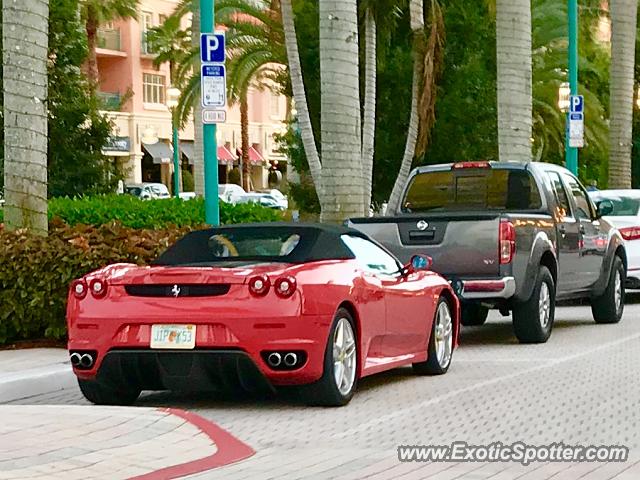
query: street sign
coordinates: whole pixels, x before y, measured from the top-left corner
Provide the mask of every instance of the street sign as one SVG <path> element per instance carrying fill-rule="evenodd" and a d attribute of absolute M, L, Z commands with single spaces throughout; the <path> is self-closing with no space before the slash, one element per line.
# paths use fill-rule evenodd
<path fill-rule="evenodd" d="M 201 36 L 201 63 L 225 63 L 225 33 L 203 33 Z"/>
<path fill-rule="evenodd" d="M 584 113 L 569 113 L 569 147 L 574 148 L 584 148 Z"/>
<path fill-rule="evenodd" d="M 584 113 L 584 97 L 581 95 L 571 95 L 570 98 L 570 113 Z"/>
<path fill-rule="evenodd" d="M 210 110 L 204 109 L 206 110 L 202 110 L 202 122 L 205 124 L 211 124 L 226 123 L 226 110 Z"/>
<path fill-rule="evenodd" d="M 224 108 L 226 104 L 226 71 L 224 65 L 201 65 L 201 100 L 203 108 Z"/>

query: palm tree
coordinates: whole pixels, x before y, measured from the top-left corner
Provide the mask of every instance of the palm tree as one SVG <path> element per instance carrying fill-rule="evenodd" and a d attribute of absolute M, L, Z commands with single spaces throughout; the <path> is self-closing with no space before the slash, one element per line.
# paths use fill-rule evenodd
<path fill-rule="evenodd" d="M 26 4 L 15 2 L 4 2 L 2 8 L 4 113 L 4 152 L 5 208 L 4 219 L 7 229 L 30 228 L 34 233 L 46 236 L 48 231 L 47 208 L 47 106 L 48 18 L 49 0 L 32 0 Z M 25 75 L 25 65 L 29 71 Z"/>
<path fill-rule="evenodd" d="M 531 0 L 496 0 L 497 73 L 498 121 L 499 156 L 501 161 L 518 161 L 525 162 L 531 160 L 532 113 L 532 47 Z"/>
<path fill-rule="evenodd" d="M 87 76 L 90 82 L 95 88 L 98 84 L 99 80 L 99 75 L 97 61 L 98 28 L 103 24 L 107 22 L 119 19 L 137 18 L 138 0 L 81 0 L 81 15 L 84 22 L 87 34 L 88 49 L 87 68 Z"/>
<path fill-rule="evenodd" d="M 435 121 L 436 83 L 439 77 L 443 60 L 444 34 L 444 20 L 442 10 L 437 0 L 431 0 L 429 9 L 430 27 L 429 37 L 425 39 L 424 8 L 423 0 L 411 0 L 409 5 L 411 26 L 414 36 L 414 64 L 412 84 L 412 98 L 410 119 L 407 140 L 401 165 L 387 207 L 387 213 L 391 215 L 398 210 L 403 190 L 409 176 L 413 160 L 417 156 L 425 155 L 430 133 Z"/>
<path fill-rule="evenodd" d="M 178 71 L 177 66 L 189 53 L 191 48 L 191 33 L 190 29 L 183 29 L 181 25 L 181 18 L 173 15 L 166 19 L 162 25 L 150 29 L 147 35 L 147 39 L 150 49 L 155 55 L 153 62 L 156 67 L 164 63 L 169 63 L 170 81 L 173 86 L 179 86 L 180 82 L 177 75 Z"/>
<path fill-rule="evenodd" d="M 322 205 L 321 220 L 327 222 L 341 222 L 346 218 L 365 214 L 363 189 L 361 156 L 352 154 L 360 151 L 362 146 L 361 129 L 358 14 L 357 0 L 320 0 L 319 5 L 320 29 L 321 122 L 322 152 L 322 189 L 324 193 L 324 201 Z"/>
<path fill-rule="evenodd" d="M 631 165 L 632 125 L 634 90 L 634 76 L 636 33 L 636 24 L 638 0 L 610 0 L 610 10 L 612 29 L 610 85 L 610 148 L 609 171 L 609 188 L 631 188 Z"/>

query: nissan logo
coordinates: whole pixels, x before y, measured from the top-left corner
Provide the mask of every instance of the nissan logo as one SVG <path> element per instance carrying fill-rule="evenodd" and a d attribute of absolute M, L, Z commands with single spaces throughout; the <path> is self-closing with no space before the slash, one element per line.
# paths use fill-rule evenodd
<path fill-rule="evenodd" d="M 416 225 L 419 230 L 422 231 L 426 230 L 429 226 L 429 223 L 423 220 L 421 220 Z"/>

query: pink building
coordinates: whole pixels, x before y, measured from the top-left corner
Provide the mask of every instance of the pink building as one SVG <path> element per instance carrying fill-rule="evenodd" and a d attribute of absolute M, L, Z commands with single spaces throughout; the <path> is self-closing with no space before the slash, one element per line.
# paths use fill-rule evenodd
<path fill-rule="evenodd" d="M 100 92 L 114 126 L 113 136 L 104 153 L 120 163 L 127 172 L 127 182 L 132 183 L 147 181 L 169 183 L 173 169 L 171 140 L 172 136 L 171 116 L 166 104 L 169 85 L 169 69 L 167 64 L 157 68 L 153 65 L 154 54 L 150 50 L 145 40 L 147 30 L 160 24 L 174 11 L 178 0 L 142 0 L 140 4 L 138 19 L 117 21 L 102 27 L 99 33 L 98 65 L 100 76 Z M 274 151 L 273 135 L 283 131 L 286 114 L 286 98 L 266 89 L 249 92 L 249 103 L 252 183 L 255 189 L 266 188 L 269 169 L 277 168 L 284 171 L 286 158 Z M 227 173 L 237 161 L 241 144 L 239 107 L 227 107 L 227 122 L 218 125 L 219 165 L 220 183 L 225 183 Z M 194 129 L 193 122 L 189 122 L 186 128 L 180 131 L 180 144 L 183 164 L 194 165 L 193 150 Z M 157 139 L 157 143 L 152 143 L 147 139 Z"/>

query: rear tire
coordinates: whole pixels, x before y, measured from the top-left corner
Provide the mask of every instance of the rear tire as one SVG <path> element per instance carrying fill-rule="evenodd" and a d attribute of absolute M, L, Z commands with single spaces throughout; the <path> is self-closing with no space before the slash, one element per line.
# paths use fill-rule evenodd
<path fill-rule="evenodd" d="M 609 280 L 606 288 L 602 295 L 591 299 L 591 306 L 593 317 L 596 323 L 601 324 L 613 324 L 617 323 L 621 320 L 624 310 L 625 284 L 625 272 L 624 265 L 620 257 L 616 255 L 614 258 Z"/>
<path fill-rule="evenodd" d="M 548 268 L 544 266 L 540 267 L 534 288 L 529 300 L 517 304 L 513 310 L 513 326 L 515 335 L 521 343 L 543 343 L 547 341 L 550 336 L 553 327 L 555 312 L 555 284 L 552 276 Z"/>
<path fill-rule="evenodd" d="M 478 326 L 483 325 L 486 321 L 489 313 L 489 309 L 479 304 L 469 303 L 471 304 L 465 304 L 461 306 L 461 318 L 460 323 L 464 326 Z"/>
<path fill-rule="evenodd" d="M 426 362 L 415 363 L 412 365 L 414 372 L 419 375 L 441 375 L 446 373 L 451 363 L 453 353 L 454 337 L 455 333 L 454 326 L 454 320 L 451 314 L 451 309 L 446 299 L 441 297 L 438 302 L 435 313 L 430 335 L 427 352 L 428 356 Z"/>
<path fill-rule="evenodd" d="M 133 404 L 139 397 L 141 390 L 133 387 L 122 385 L 117 386 L 104 384 L 97 381 L 78 379 L 79 386 L 82 393 L 87 400 L 97 405 L 127 406 Z"/>
<path fill-rule="evenodd" d="M 358 380 L 358 360 L 359 352 L 358 341 L 354 321 L 350 313 L 345 308 L 339 308 L 335 315 L 329 335 L 325 352 L 323 375 L 320 380 L 310 385 L 301 388 L 301 392 L 305 400 L 309 405 L 320 406 L 342 406 L 348 404 L 355 392 Z"/>

